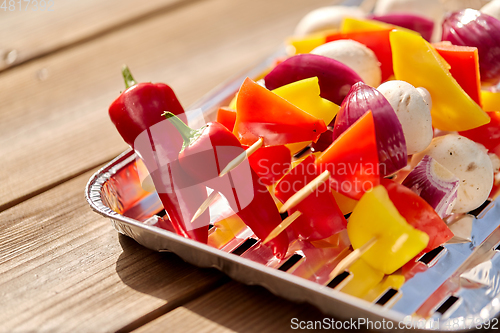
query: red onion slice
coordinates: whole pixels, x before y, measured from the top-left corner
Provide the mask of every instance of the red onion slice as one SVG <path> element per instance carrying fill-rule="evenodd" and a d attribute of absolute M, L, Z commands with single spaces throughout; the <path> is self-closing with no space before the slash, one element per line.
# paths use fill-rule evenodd
<path fill-rule="evenodd" d="M 391 13 L 384 15 L 370 15 L 368 18 L 401 27 L 415 31 L 421 34 L 424 39 L 430 42 L 433 33 L 434 25 L 433 21 L 423 16 L 410 13 Z"/>
<path fill-rule="evenodd" d="M 265 78 L 265 84 L 268 89 L 272 90 L 293 82 L 312 77 L 318 77 L 320 89 L 320 96 L 340 106 L 342 101 L 349 91 L 352 85 L 362 80 L 356 72 L 349 67 L 342 63 L 330 58 L 313 54 L 301 54 L 289 58 L 276 66 Z"/>
<path fill-rule="evenodd" d="M 337 138 L 363 115 L 369 110 L 372 110 L 375 125 L 375 129 L 381 176 L 387 176 L 401 169 L 407 165 L 407 149 L 402 126 L 393 108 L 384 96 L 377 90 L 361 82 L 357 82 L 351 89 L 343 102 L 335 120 L 333 132 L 333 141 Z"/>
<path fill-rule="evenodd" d="M 450 214 L 453 208 L 457 196 L 457 192 L 459 184 L 459 179 L 451 172 L 428 155 L 425 155 L 405 179 L 402 184 L 410 189 L 419 195 L 434 208 L 437 214 L 442 218 Z"/>
<path fill-rule="evenodd" d="M 491 84 L 496 84 L 500 79 L 500 21 L 493 17 L 472 9 L 466 9 L 461 11 L 451 13 L 445 19 L 443 23 L 443 28 L 442 41 L 449 41 L 455 45 L 477 47 L 478 51 L 481 80 Z"/>

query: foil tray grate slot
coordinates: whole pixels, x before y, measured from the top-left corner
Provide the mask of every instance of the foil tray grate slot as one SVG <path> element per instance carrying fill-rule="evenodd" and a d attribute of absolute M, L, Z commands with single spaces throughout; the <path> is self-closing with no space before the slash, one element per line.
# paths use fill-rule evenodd
<path fill-rule="evenodd" d="M 494 251 L 500 252 L 500 243 L 498 243 L 494 246 L 493 250 L 494 248 Z"/>
<path fill-rule="evenodd" d="M 349 273 L 351 272 L 345 271 L 338 275 L 327 284 L 327 287 L 334 289 L 337 287 L 352 274 Z"/>
<path fill-rule="evenodd" d="M 423 263 L 424 264 L 429 267 L 433 266 L 446 252 L 446 249 L 442 246 L 440 246 L 426 253 L 419 258 L 418 261 Z"/>
<path fill-rule="evenodd" d="M 155 214 L 160 217 L 164 217 L 166 214 L 166 210 L 164 209 L 159 212 Z"/>
<path fill-rule="evenodd" d="M 277 269 L 285 272 L 292 268 L 295 265 L 305 257 L 297 253 L 295 253 L 284 263 Z"/>
<path fill-rule="evenodd" d="M 239 256 L 246 252 L 248 250 L 258 242 L 256 239 L 252 238 L 249 238 L 234 250 L 231 253 Z"/>
<path fill-rule="evenodd" d="M 446 301 L 441 304 L 435 312 L 440 314 L 443 315 L 453 307 L 453 305 L 455 305 L 459 299 L 458 297 L 451 295 Z"/>
<path fill-rule="evenodd" d="M 479 219 L 483 218 L 484 216 L 494 205 L 490 199 L 487 199 L 482 205 L 475 209 L 469 212 L 468 214 L 472 215 Z"/>
<path fill-rule="evenodd" d="M 376 304 L 382 306 L 386 305 L 392 298 L 398 294 L 398 290 L 391 288 L 385 292 L 375 303 Z"/>
<path fill-rule="evenodd" d="M 209 231 L 216 226 L 213 224 L 209 224 L 208 229 Z"/>

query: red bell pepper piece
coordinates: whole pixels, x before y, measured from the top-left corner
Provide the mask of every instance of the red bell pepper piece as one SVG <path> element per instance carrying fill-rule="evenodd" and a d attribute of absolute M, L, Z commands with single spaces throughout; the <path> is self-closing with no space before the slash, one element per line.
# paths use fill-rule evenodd
<path fill-rule="evenodd" d="M 325 184 L 312 193 L 293 208 L 289 210 L 289 214 L 299 210 L 302 214 L 289 227 L 297 235 L 301 238 L 313 241 L 327 238 L 345 229 L 347 225 L 346 221 L 334 198 L 329 185 Z M 314 155 L 310 155 L 283 177 L 277 185 L 275 190 L 275 194 L 278 199 L 284 203 L 293 195 L 319 175 L 316 168 Z"/>
<path fill-rule="evenodd" d="M 183 148 L 179 154 L 179 163 L 189 176 L 198 183 L 202 183 L 224 195 L 233 210 L 241 219 L 261 239 L 265 239 L 275 227 L 282 222 L 281 217 L 272 197 L 255 172 L 250 168 L 248 163 L 243 163 L 222 177 L 218 176 L 225 166 L 244 151 L 238 139 L 224 126 L 216 122 L 211 122 L 197 130 L 193 130 L 173 114 L 166 112 L 165 117 L 170 120 L 180 133 L 184 140 Z M 288 238 L 285 232 L 281 234 L 266 244 L 278 258 L 285 257 L 288 247 Z"/>
<path fill-rule="evenodd" d="M 382 179 L 381 183 L 386 189 L 391 200 L 399 212 L 406 220 L 413 227 L 428 234 L 429 240 L 427 247 L 422 251 L 427 252 L 443 244 L 452 238 L 453 234 L 446 224 L 428 203 L 422 198 L 410 189 L 394 181 L 387 179 Z"/>
<path fill-rule="evenodd" d="M 271 146 L 259 148 L 256 152 L 249 156 L 248 160 L 252 169 L 259 177 L 263 185 L 270 186 L 281 178 L 289 171 L 292 161 L 291 151 L 286 146 L 280 145 L 282 146 Z"/>
<path fill-rule="evenodd" d="M 481 105 L 480 95 L 481 87 L 478 52 L 476 47 L 460 46 L 450 44 L 446 42 L 432 44 L 436 50 L 451 67 L 450 72 L 457 82 L 472 99 L 479 105 Z"/>
<path fill-rule="evenodd" d="M 186 178 L 184 173 L 175 160 L 182 144 L 182 139 L 174 131 L 163 131 L 172 125 L 161 116 L 164 110 L 170 110 L 180 116 L 185 117 L 183 109 L 170 86 L 160 83 L 136 83 L 127 67 L 122 71 L 127 89 L 109 106 L 109 116 L 125 142 L 131 146 L 144 161 L 151 175 L 161 201 L 177 233 L 183 236 L 207 243 L 209 216 L 208 212 L 201 216 L 196 224 L 192 225 L 190 221 L 200 204 L 204 202 L 207 197 L 205 186 L 195 184 L 187 188 L 181 181 Z M 172 178 L 180 180 L 173 183 Z"/>
<path fill-rule="evenodd" d="M 487 112 L 491 119 L 489 123 L 473 129 L 459 132 L 459 134 L 485 146 L 489 152 L 494 153 L 500 157 L 500 111 L 495 112 Z"/>
<path fill-rule="evenodd" d="M 350 32 L 344 33 L 340 32 L 327 35 L 326 38 L 326 43 L 337 40 L 344 39 L 351 39 L 363 44 L 374 52 L 381 65 L 382 81 L 389 79 L 394 74 L 393 70 L 392 53 L 389 37 L 389 34 L 392 29 L 388 29 L 384 30 L 355 32 Z"/>
<path fill-rule="evenodd" d="M 225 126 L 228 130 L 232 132 L 233 130 L 236 119 L 236 110 L 231 109 L 227 107 L 222 107 L 218 109 L 216 121 L 221 124 Z"/>
<path fill-rule="evenodd" d="M 287 101 L 248 78 L 242 84 L 238 93 L 237 104 L 237 113 L 236 120 L 233 132 L 242 144 L 250 146 L 257 141 L 262 136 L 264 140 L 264 145 L 269 146 L 308 141 L 316 141 L 321 133 L 327 130 L 324 121 L 313 116 L 303 111 Z"/>
<path fill-rule="evenodd" d="M 358 201 L 364 193 L 376 186 L 380 184 L 379 169 L 379 164 L 376 139 L 375 134 L 375 129 L 372 112 L 368 111 L 334 141 L 329 148 L 322 153 L 315 161 L 320 173 L 326 170 L 330 171 L 331 175 L 330 180 L 331 187 L 336 191 Z"/>

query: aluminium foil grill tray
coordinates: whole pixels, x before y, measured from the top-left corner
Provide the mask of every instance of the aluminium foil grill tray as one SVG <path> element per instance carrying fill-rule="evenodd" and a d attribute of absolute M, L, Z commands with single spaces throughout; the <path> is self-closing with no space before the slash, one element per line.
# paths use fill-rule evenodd
<path fill-rule="evenodd" d="M 217 239 L 217 226 L 210 230 L 209 245 L 181 237 L 173 232 L 160 202 L 156 193 L 149 193 L 142 188 L 138 173 L 135 152 L 127 150 L 92 176 L 86 186 L 86 197 L 92 209 L 111 220 L 117 231 L 132 238 L 144 246 L 156 251 L 172 251 L 189 263 L 201 267 L 215 267 L 234 279 L 243 283 L 261 285 L 280 297 L 296 302 L 307 302 L 317 307 L 326 314 L 339 319 L 362 318 L 373 321 L 392 321 L 396 329 L 400 322 L 408 323 L 413 320 L 414 327 L 424 330 L 471 330 L 485 323 L 498 327 L 497 317 L 500 312 L 500 228 L 500 204 L 488 201 L 474 212 L 455 218 L 451 223 L 459 237 L 419 259 L 424 269 L 406 282 L 399 290 L 384 290 L 372 303 L 338 291 L 351 277 L 347 271 L 333 280 L 327 278 L 339 260 L 332 260 L 349 244 L 345 234 L 337 236 L 338 246 L 312 246 L 309 242 L 295 241 L 291 243 L 287 256 L 281 261 L 274 257 L 249 228 L 243 227 L 230 239 Z M 187 110 L 189 124 L 194 127 L 214 118 L 217 107 L 228 104 L 246 76 L 257 79 L 278 57 L 285 55 L 286 49 L 282 48 L 262 63 L 243 75 L 237 77 L 216 88 Z M 228 214 L 227 206 L 222 202 L 217 202 L 211 212 L 211 223 L 219 220 Z"/>

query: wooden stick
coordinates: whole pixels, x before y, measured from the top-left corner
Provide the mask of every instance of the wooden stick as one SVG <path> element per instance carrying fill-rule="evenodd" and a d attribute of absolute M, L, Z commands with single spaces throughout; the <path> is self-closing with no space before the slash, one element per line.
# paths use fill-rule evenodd
<path fill-rule="evenodd" d="M 191 223 L 193 223 L 198 217 L 202 215 L 209 206 L 218 198 L 219 198 L 219 192 L 218 192 L 214 190 L 200 206 L 196 212 L 191 220 Z"/>
<path fill-rule="evenodd" d="M 284 220 L 274 229 L 271 232 L 266 238 L 263 243 L 264 244 L 265 244 L 276 237 L 283 231 L 302 214 L 298 210 L 291 215 L 289 216 Z"/>
<path fill-rule="evenodd" d="M 283 213 L 297 205 L 319 187 L 319 186 L 330 178 L 330 171 L 326 170 L 312 181 L 305 186 L 286 201 L 280 209 L 280 213 Z"/>
<path fill-rule="evenodd" d="M 333 271 L 329 274 L 329 280 L 332 280 L 338 275 L 344 271 L 356 261 L 375 244 L 379 237 L 374 237 L 371 239 L 362 246 L 352 252 L 339 262 Z"/>
<path fill-rule="evenodd" d="M 230 162 L 227 165 L 221 172 L 219 175 L 220 178 L 235 168 L 256 151 L 262 146 L 263 142 L 263 138 L 259 138 L 255 143 L 246 150 L 243 152 Z"/>

